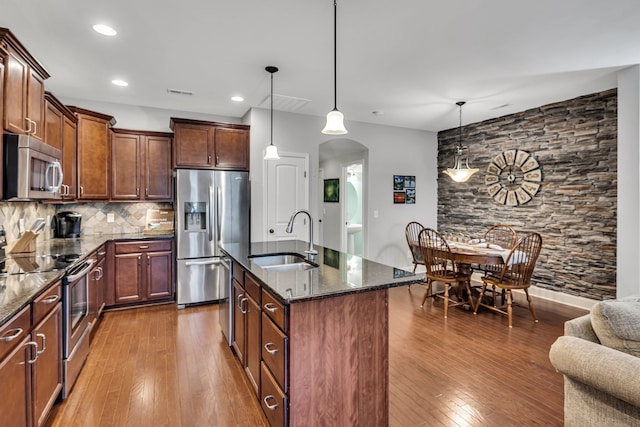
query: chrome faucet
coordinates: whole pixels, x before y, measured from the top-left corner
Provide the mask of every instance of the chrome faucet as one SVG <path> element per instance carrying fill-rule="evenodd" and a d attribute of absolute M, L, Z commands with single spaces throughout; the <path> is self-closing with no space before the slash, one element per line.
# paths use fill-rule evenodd
<path fill-rule="evenodd" d="M 285 231 L 288 233 L 293 233 L 293 227 L 295 218 L 298 214 L 302 213 L 306 214 L 309 218 L 309 249 L 304 252 L 313 255 L 318 253 L 313 246 L 313 220 L 311 215 L 308 210 L 303 209 L 299 209 L 293 213 L 289 221 Z"/>

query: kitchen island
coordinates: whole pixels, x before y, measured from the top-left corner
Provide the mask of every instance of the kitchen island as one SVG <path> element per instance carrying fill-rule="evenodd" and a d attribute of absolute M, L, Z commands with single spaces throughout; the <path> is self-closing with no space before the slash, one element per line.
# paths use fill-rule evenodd
<path fill-rule="evenodd" d="M 232 258 L 232 265 L 233 347 L 249 378 L 271 425 L 305 426 L 310 424 L 388 426 L 389 389 L 388 384 L 389 347 L 388 340 L 388 288 L 420 282 L 423 278 L 406 271 L 326 248 L 317 247 L 318 255 L 310 258 L 304 253 L 310 244 L 300 241 L 256 242 L 249 245 L 223 244 L 223 250 Z M 299 262 L 293 267 L 265 266 L 260 259 L 283 254 L 298 254 L 307 258 L 307 262 Z"/>

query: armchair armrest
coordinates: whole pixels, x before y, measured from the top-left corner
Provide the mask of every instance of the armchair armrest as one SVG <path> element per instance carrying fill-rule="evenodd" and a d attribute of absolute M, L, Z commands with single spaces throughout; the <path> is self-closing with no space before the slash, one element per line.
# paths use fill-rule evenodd
<path fill-rule="evenodd" d="M 574 380 L 585 384 L 611 395 L 632 405 L 640 407 L 640 358 L 579 338 L 571 336 L 561 336 L 552 344 L 549 355 L 552 365 L 562 374 Z"/>

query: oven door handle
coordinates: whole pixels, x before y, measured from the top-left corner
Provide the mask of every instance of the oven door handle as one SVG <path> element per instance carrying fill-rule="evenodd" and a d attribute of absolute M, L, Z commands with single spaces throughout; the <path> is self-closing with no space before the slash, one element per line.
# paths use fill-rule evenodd
<path fill-rule="evenodd" d="M 95 259 L 90 259 L 85 261 L 86 264 L 89 264 L 84 268 L 80 271 L 72 275 L 68 275 L 67 274 L 66 279 L 68 282 L 72 282 L 80 278 L 88 273 L 91 269 L 93 265 L 96 261 Z"/>

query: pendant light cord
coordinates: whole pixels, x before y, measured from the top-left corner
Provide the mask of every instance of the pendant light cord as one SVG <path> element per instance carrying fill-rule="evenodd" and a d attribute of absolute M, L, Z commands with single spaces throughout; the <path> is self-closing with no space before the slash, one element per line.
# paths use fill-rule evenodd
<path fill-rule="evenodd" d="M 270 130 L 270 145 L 273 145 L 273 72 L 271 72 L 271 86 L 270 105 L 271 117 Z"/>
<path fill-rule="evenodd" d="M 334 0 L 334 110 L 337 110 L 337 4 L 336 0 Z"/>

